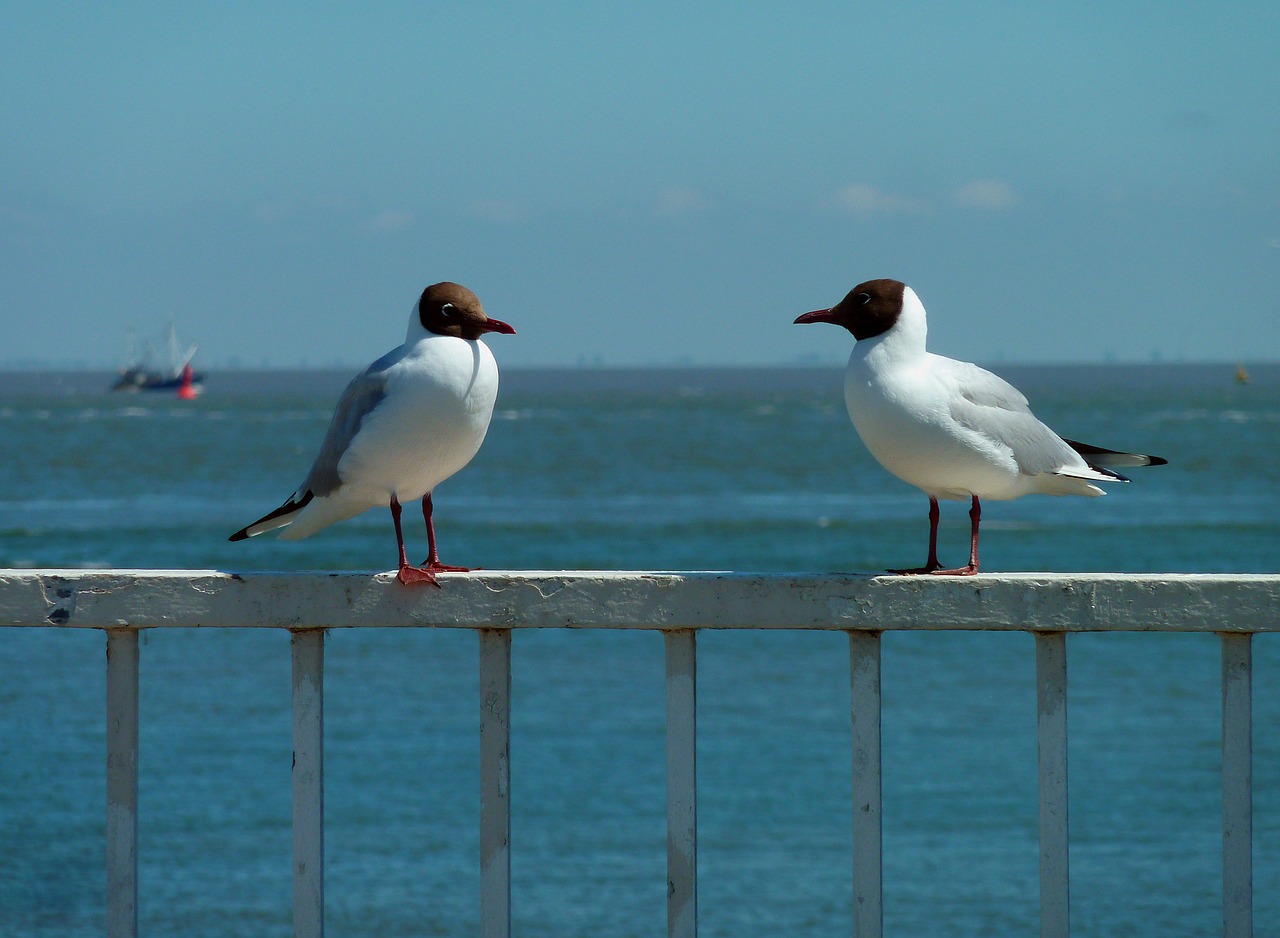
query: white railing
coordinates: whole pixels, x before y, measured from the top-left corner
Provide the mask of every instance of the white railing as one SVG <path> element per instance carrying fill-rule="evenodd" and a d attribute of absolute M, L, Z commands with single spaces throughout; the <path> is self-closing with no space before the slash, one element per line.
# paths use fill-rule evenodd
<path fill-rule="evenodd" d="M 847 631 L 850 641 L 853 795 L 852 898 L 855 936 L 881 935 L 881 749 L 880 634 L 887 630 L 1022 630 L 1035 634 L 1038 720 L 1041 935 L 1066 936 L 1069 931 L 1069 880 L 1066 635 L 1083 631 L 1214 632 L 1222 646 L 1223 935 L 1235 938 L 1252 934 L 1251 636 L 1280 629 L 1280 576 L 1222 575 L 1001 574 L 967 578 L 763 575 L 709 573 L 535 572 L 444 575 L 442 589 L 400 587 L 388 574 L 232 574 L 198 571 L 0 571 L 0 626 L 102 629 L 107 633 L 107 935 L 118 938 L 137 934 L 138 634 L 140 629 L 191 626 L 280 628 L 292 631 L 294 926 L 296 936 L 323 935 L 323 841 L 324 635 L 331 628 L 403 626 L 476 629 L 480 640 L 480 919 L 484 936 L 510 935 L 510 732 L 512 631 L 530 628 L 650 629 L 665 632 L 666 668 L 669 935 L 690 938 L 697 931 L 696 636 L 698 629 L 810 629 Z"/>

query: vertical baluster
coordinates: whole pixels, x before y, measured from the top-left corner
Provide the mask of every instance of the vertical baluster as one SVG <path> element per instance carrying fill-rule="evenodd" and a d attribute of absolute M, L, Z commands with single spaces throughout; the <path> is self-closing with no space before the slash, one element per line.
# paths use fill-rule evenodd
<path fill-rule="evenodd" d="M 1222 767 L 1223 805 L 1223 938 L 1248 938 L 1252 933 L 1252 881 L 1251 634 L 1221 634 L 1222 652 Z"/>
<path fill-rule="evenodd" d="M 1041 938 L 1066 938 L 1069 933 L 1069 862 L 1066 633 L 1050 632 L 1034 634 L 1036 654 L 1039 793 Z"/>
<path fill-rule="evenodd" d="M 323 738 L 324 734 L 323 682 L 325 629 L 312 629 L 291 632 L 292 673 L 293 757 L 292 782 L 293 808 L 293 898 L 294 932 L 296 938 L 321 938 L 324 928 Z"/>
<path fill-rule="evenodd" d="M 138 923 L 137 804 L 138 794 L 139 652 L 138 633 L 130 629 L 112 629 L 107 632 L 107 765 L 106 872 L 107 914 L 106 931 L 108 938 L 136 938 Z"/>
<path fill-rule="evenodd" d="M 668 938 L 697 938 L 697 818 L 696 795 L 696 631 L 691 629 L 664 632 L 666 671 L 666 737 L 668 837 Z"/>
<path fill-rule="evenodd" d="M 881 667 L 881 633 L 872 631 L 849 631 L 852 740 L 853 855 L 854 938 L 879 938 L 883 930 L 882 897 Z"/>
<path fill-rule="evenodd" d="M 511 632 L 507 629 L 480 629 L 479 633 L 480 649 L 480 797 L 481 807 L 480 830 L 480 899 L 481 933 L 484 938 L 508 938 L 511 932 L 510 846 L 510 724 L 511 672 Z"/>

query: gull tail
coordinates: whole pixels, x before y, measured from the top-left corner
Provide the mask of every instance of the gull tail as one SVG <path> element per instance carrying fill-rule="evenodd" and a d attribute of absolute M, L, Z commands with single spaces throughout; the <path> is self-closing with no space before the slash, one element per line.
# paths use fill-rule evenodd
<path fill-rule="evenodd" d="M 1121 452 L 1064 439 L 1067 444 L 1084 459 L 1090 467 L 1118 481 L 1131 481 L 1126 477 L 1110 470 L 1114 468 L 1129 468 L 1167 464 L 1167 460 L 1158 456 Z"/>
<path fill-rule="evenodd" d="M 280 507 L 230 536 L 229 541 L 240 541 L 274 529 L 288 525 L 314 498 L 314 493 L 308 490 L 300 496 L 296 492 Z"/>

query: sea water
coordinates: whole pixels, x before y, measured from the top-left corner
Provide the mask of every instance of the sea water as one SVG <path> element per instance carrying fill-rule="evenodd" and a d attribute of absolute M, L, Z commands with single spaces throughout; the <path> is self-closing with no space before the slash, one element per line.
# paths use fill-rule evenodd
<path fill-rule="evenodd" d="M 471 465 L 436 490 L 436 524 L 444 561 L 497 569 L 622 569 L 873 572 L 924 561 L 927 499 L 881 470 L 861 447 L 843 411 L 839 371 L 766 369 L 508 372 L 487 442 Z M 330 373 L 212 374 L 202 399 L 106 394 L 107 375 L 0 375 L 0 568 L 119 567 L 251 570 L 389 570 L 396 550 L 387 511 L 375 510 L 297 544 L 266 537 L 231 545 L 226 536 L 280 503 L 304 477 L 346 376 Z M 1005 368 L 1047 422 L 1070 438 L 1168 457 L 1100 500 L 1035 498 L 983 504 L 983 571 L 1275 572 L 1280 560 L 1280 367 L 1253 367 L 1248 385 L 1223 366 Z M 467 631 L 337 630 L 326 642 L 326 927 L 330 936 L 472 936 L 478 929 L 477 637 Z M 513 918 L 519 936 L 652 936 L 666 929 L 663 651 L 659 633 L 522 632 L 513 640 L 512 793 Z M 1026 634 L 894 633 L 883 638 L 885 932 L 905 936 L 1030 935 L 1038 928 L 1034 650 Z M 703 632 L 699 638 L 699 911 L 702 936 L 832 936 L 852 930 L 848 641 L 831 634 Z M 291 930 L 289 636 L 274 631 L 164 630 L 142 634 L 139 861 L 141 932 L 152 936 L 288 935 Z M 1209 935 L 1220 931 L 1219 646 L 1213 635 L 1111 634 L 1070 637 L 1071 922 L 1079 935 Z M 104 637 L 90 630 L 0 629 L 0 936 L 95 936 L 104 930 Z M 1260 935 L 1280 932 L 1280 645 L 1263 635 L 1254 642 L 1255 925 Z M 944 502 L 940 555 L 951 564 L 967 556 L 967 505 Z M 420 520 L 408 510 L 414 556 L 425 553 Z"/>

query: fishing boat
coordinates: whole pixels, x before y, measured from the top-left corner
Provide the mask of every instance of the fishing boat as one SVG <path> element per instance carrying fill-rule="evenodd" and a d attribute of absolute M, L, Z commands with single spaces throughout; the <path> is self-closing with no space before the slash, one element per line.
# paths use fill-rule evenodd
<path fill-rule="evenodd" d="M 172 391 L 184 398 L 194 397 L 202 388 L 203 374 L 194 371 L 191 362 L 197 349 L 195 345 L 190 346 L 185 352 L 181 352 L 174 325 L 170 322 L 168 330 L 168 365 L 161 367 L 152 366 L 150 344 L 144 343 L 142 354 L 138 354 L 135 335 L 130 331 L 130 346 L 127 358 L 110 390 L 127 392 L 150 391 Z"/>

